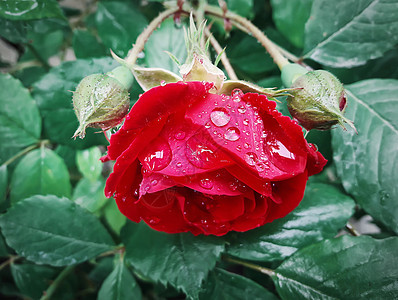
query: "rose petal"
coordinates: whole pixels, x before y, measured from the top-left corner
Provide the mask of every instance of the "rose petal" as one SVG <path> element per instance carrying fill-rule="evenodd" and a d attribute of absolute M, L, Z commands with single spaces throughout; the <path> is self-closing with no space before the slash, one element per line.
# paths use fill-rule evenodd
<path fill-rule="evenodd" d="M 242 193 L 241 189 L 242 183 L 230 174 L 224 169 L 214 171 L 190 176 L 178 177 L 173 177 L 174 181 L 180 184 L 190 188 L 196 191 L 211 195 L 221 195 L 232 196 L 241 195 Z"/>
<path fill-rule="evenodd" d="M 243 168 L 238 165 L 234 165 L 226 167 L 226 170 L 236 178 L 247 185 L 254 190 L 260 194 L 265 196 L 269 196 L 272 195 L 271 183 L 268 180 L 260 178 L 246 169 Z"/>
<path fill-rule="evenodd" d="M 306 167 L 308 171 L 308 176 L 311 176 L 316 174 L 322 171 L 324 166 L 327 164 L 327 161 L 323 156 L 317 149 L 315 145 L 309 143 L 308 145 L 307 143 L 308 155 L 307 165 Z"/>
<path fill-rule="evenodd" d="M 308 155 L 306 168 L 308 169 L 308 176 L 310 176 L 319 173 L 323 168 L 326 165 L 327 161 L 317 149 L 306 141 L 302 133 L 302 129 L 297 122 L 293 120 L 286 116 L 283 116 L 280 112 L 276 110 L 276 103 L 272 101 L 268 101 L 265 96 L 249 93 L 248 93 L 243 96 L 244 100 L 253 104 L 261 108 L 261 114 L 264 119 L 264 115 L 269 115 L 278 122 L 280 126 L 284 131 L 287 136 L 292 140 L 295 146 L 300 148 L 302 152 L 303 151 L 307 152 Z"/>
<path fill-rule="evenodd" d="M 211 234 L 219 236 L 225 234 L 229 231 L 230 227 L 229 222 L 218 222 L 214 219 L 213 215 L 209 213 L 207 206 L 212 204 L 214 200 L 208 197 L 201 193 L 195 192 L 191 190 L 185 189 L 185 198 L 180 198 L 179 201 L 180 207 L 183 212 L 183 215 L 186 221 L 193 226 L 194 226 L 204 234 L 207 235 Z"/>
<path fill-rule="evenodd" d="M 188 106 L 202 98 L 208 91 L 211 87 L 211 84 L 204 84 L 201 82 L 179 82 L 177 83 L 171 83 L 164 86 L 159 86 L 151 89 L 142 95 L 133 106 L 128 114 L 122 127 L 114 134 L 111 137 L 107 155 L 102 158 L 102 161 L 115 160 L 130 144 L 135 137 L 146 127 L 152 127 L 159 118 L 166 119 L 170 115 Z"/>
<path fill-rule="evenodd" d="M 176 233 L 189 231 L 196 235 L 202 232 L 194 226 L 191 226 L 184 218 L 179 203 L 179 198 L 185 199 L 175 188 L 163 191 L 145 195 L 136 206 L 135 210 L 148 225 L 153 229 L 170 233 Z M 163 202 L 162 198 L 167 200 Z"/>
<path fill-rule="evenodd" d="M 135 213 L 136 212 L 134 208 L 136 203 L 138 199 L 138 191 L 139 183 L 141 180 L 141 174 L 140 169 L 136 160 L 134 163 L 130 164 L 128 168 L 125 171 L 124 175 L 118 183 L 116 187 L 117 191 L 114 196 L 120 212 L 130 219 L 136 222 L 140 222 L 140 215 Z"/>
<path fill-rule="evenodd" d="M 114 166 L 113 171 L 108 178 L 106 183 L 105 192 L 106 197 L 111 197 L 114 192 L 117 191 L 117 186 L 119 181 L 124 179 L 126 170 L 128 169 L 131 164 L 133 164 L 142 148 L 148 144 L 158 135 L 165 123 L 165 121 L 159 121 L 155 123 L 154 122 L 154 126 L 145 128 L 131 143 L 129 147 L 118 157 Z"/>
<path fill-rule="evenodd" d="M 240 165 L 250 169 L 261 177 L 271 180 L 276 179 L 280 180 L 291 177 L 304 171 L 306 163 L 306 153 L 295 148 L 284 132 L 279 127 L 278 123 L 273 118 L 262 119 L 259 114 L 259 109 L 252 106 L 250 102 L 241 101 L 240 95 L 236 95 L 232 97 L 209 94 L 204 100 L 197 103 L 187 110 L 187 115 L 194 123 L 205 127 L 208 131 L 216 143 L 221 147 Z M 275 130 L 276 134 L 272 134 Z"/>
<path fill-rule="evenodd" d="M 161 174 L 155 173 L 151 173 L 145 172 L 141 183 L 139 193 L 140 193 L 140 197 L 146 194 L 147 193 L 153 193 L 167 189 L 175 186 L 176 184 L 177 183 L 173 181 L 173 179 L 167 176 Z"/>
<path fill-rule="evenodd" d="M 185 120 L 183 116 L 178 115 L 170 117 L 157 139 L 150 144 L 145 150 L 140 153 L 139 158 L 145 169 L 166 175 L 175 177 L 198 174 L 221 168 L 232 163 L 220 149 L 212 140 L 209 136 L 206 130 L 188 120 Z M 165 164 L 158 163 L 161 157 Z M 159 159 L 155 159 L 157 155 Z"/>
<path fill-rule="evenodd" d="M 273 182 L 273 186 L 272 189 L 273 193 L 272 198 L 279 198 L 279 200 L 273 199 L 269 203 L 269 209 L 271 213 L 268 216 L 266 221 L 270 222 L 275 219 L 281 218 L 285 216 L 298 206 L 304 195 L 307 179 L 308 181 L 307 170 L 305 172 L 290 179 L 277 182 Z M 281 205 L 276 203 L 281 202 Z"/>
<path fill-rule="evenodd" d="M 176 83 L 170 83 L 163 86 L 154 87 L 143 94 L 133 106 L 130 112 L 127 116 L 123 128 L 125 130 L 135 130 L 144 128 L 153 120 L 157 119 L 161 116 L 166 117 L 184 108 L 188 107 L 200 99 L 207 94 L 212 85 L 208 83 L 196 82 L 178 82 Z"/>
<path fill-rule="evenodd" d="M 237 218 L 243 214 L 245 210 L 245 199 L 244 195 L 234 196 L 217 196 L 215 195 L 211 197 L 214 201 L 207 203 L 207 210 L 212 214 L 214 218 L 217 223 L 231 221 Z"/>

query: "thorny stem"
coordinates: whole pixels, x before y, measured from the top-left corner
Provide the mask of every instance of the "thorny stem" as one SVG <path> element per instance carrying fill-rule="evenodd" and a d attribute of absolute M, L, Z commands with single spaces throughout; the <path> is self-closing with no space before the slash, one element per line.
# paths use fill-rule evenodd
<path fill-rule="evenodd" d="M 72 265 L 65 268 L 58 276 L 50 285 L 43 295 L 40 299 L 41 300 L 48 300 L 52 298 L 52 296 L 58 287 L 61 282 L 74 270 L 75 266 L 76 265 Z"/>
<path fill-rule="evenodd" d="M 138 37 L 136 41 L 136 42 L 128 55 L 125 60 L 128 66 L 134 66 L 139 54 L 144 48 L 145 44 L 149 38 L 150 36 L 165 19 L 171 15 L 179 11 L 181 9 L 177 7 L 173 7 L 161 13 L 154 19 L 151 22 L 148 26 Z"/>
<path fill-rule="evenodd" d="M 281 70 L 283 66 L 284 66 L 290 62 L 287 59 L 282 53 L 278 47 L 259 29 L 248 20 L 228 10 L 225 14 L 220 8 L 214 6 L 208 5 L 205 8 L 205 12 L 212 15 L 222 18 L 226 17 L 230 19 L 233 23 L 237 23 L 243 27 L 249 32 L 260 42 L 270 55 Z"/>
<path fill-rule="evenodd" d="M 208 28 L 206 28 L 205 31 L 205 35 L 210 38 L 210 42 L 213 47 L 217 53 L 218 54 L 222 53 L 221 56 L 221 60 L 230 79 L 233 80 L 238 80 L 238 78 L 225 53 L 222 48 L 219 44 L 218 42 L 210 32 Z"/>
<path fill-rule="evenodd" d="M 347 222 L 346 227 L 346 228 L 351 235 L 354 236 L 359 236 L 361 235 L 350 222 Z"/>
<path fill-rule="evenodd" d="M 273 276 L 276 274 L 274 270 L 264 267 L 256 265 L 252 263 L 246 262 L 241 260 L 226 256 L 222 256 L 223 260 L 240 265 L 241 265 L 260 272 L 269 276 Z"/>

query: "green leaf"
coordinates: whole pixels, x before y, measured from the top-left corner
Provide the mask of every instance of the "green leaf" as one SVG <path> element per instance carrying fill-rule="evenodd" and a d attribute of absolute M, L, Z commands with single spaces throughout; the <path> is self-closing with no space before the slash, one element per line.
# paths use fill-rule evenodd
<path fill-rule="evenodd" d="M 107 55 L 105 48 L 102 44 L 100 44 L 96 37 L 92 33 L 88 32 L 90 31 L 77 29 L 73 31 L 73 47 L 76 57 L 80 58 L 102 57 Z"/>
<path fill-rule="evenodd" d="M 102 285 L 98 293 L 98 300 L 116 300 L 133 299 L 135 300 L 142 299 L 142 296 L 140 288 L 135 279 L 125 265 L 123 259 L 118 258 L 116 263 L 114 269 L 111 273 L 105 280 Z"/>
<path fill-rule="evenodd" d="M 177 29 L 172 18 L 162 23 L 161 27 L 156 30 L 151 36 L 148 41 L 145 48 L 145 61 L 149 68 L 163 68 L 179 75 L 179 67 L 169 56 L 165 51 L 167 51 L 174 55 L 181 63 L 184 63 L 187 55 L 185 46 L 184 33 L 183 28 Z"/>
<path fill-rule="evenodd" d="M 102 178 L 94 181 L 84 178 L 78 182 L 74 191 L 73 196 L 73 201 L 86 209 L 91 212 L 97 212 L 100 208 L 104 206 L 108 200 L 104 194 L 105 182 Z"/>
<path fill-rule="evenodd" d="M 70 197 L 71 191 L 71 187 L 68 170 L 62 159 L 56 154 L 52 150 L 42 147 L 27 154 L 17 165 L 12 175 L 10 186 L 11 193 L 10 191 L 11 202 L 14 204 L 19 201 L 30 196 L 38 194 L 42 195 L 51 194 L 62 197 L 63 196 Z"/>
<path fill-rule="evenodd" d="M 29 42 L 27 45 L 25 53 L 21 56 L 20 61 L 37 60 L 39 56 L 41 61 L 46 61 L 52 56 L 58 54 L 69 30 L 68 23 L 63 20 L 53 19 L 44 19 L 30 22 L 31 27 L 28 31 L 27 38 Z"/>
<path fill-rule="evenodd" d="M 0 19 L 0 36 L 11 42 L 16 43 L 22 43 L 27 42 L 27 37 L 26 39 L 27 31 L 27 26 L 26 22 L 20 21 L 13 21 L 1 18 Z"/>
<path fill-rule="evenodd" d="M 272 8 L 272 13 L 273 19 L 278 30 L 296 47 L 303 48 L 304 44 L 304 33 L 305 25 L 311 12 L 311 8 L 313 0 L 271 0 Z"/>
<path fill-rule="evenodd" d="M 329 68 L 328 70 L 336 76 L 342 83 L 349 84 L 354 83 L 358 81 L 366 79 L 381 78 L 393 78 L 398 79 L 398 68 L 395 67 L 398 65 L 398 46 L 397 46 L 387 52 L 381 57 L 377 59 L 370 60 L 364 65 L 347 69 L 343 68 L 335 69 L 337 68 Z"/>
<path fill-rule="evenodd" d="M 88 149 L 77 151 L 76 158 L 77 166 L 79 170 L 83 175 L 86 178 L 92 181 L 96 181 L 101 175 L 103 163 L 100 160 L 101 156 L 101 152 L 98 147 L 93 147 Z"/>
<path fill-rule="evenodd" d="M 105 207 L 104 212 L 105 218 L 107 222 L 113 231 L 118 235 L 119 235 L 122 228 L 126 223 L 127 219 L 119 210 L 116 203 L 114 199 L 111 198 Z"/>
<path fill-rule="evenodd" d="M 245 277 L 216 268 L 215 270 L 210 273 L 202 289 L 199 299 L 208 300 L 208 299 L 227 300 L 250 300 L 254 299 L 273 300 L 279 299 L 273 294 L 260 285 Z"/>
<path fill-rule="evenodd" d="M 0 136 L 7 142 L 0 143 L 0 164 L 3 163 L 23 148 L 38 142 L 41 130 L 41 121 L 39 111 L 28 90 L 24 88 L 20 81 L 7 74 L 0 74 Z"/>
<path fill-rule="evenodd" d="M 138 9 L 126 3 L 120 2 L 98 2 L 98 8 L 95 15 L 95 23 L 99 35 L 106 47 L 111 49 L 119 56 L 126 56 L 138 36 L 146 26 L 147 22 L 144 16 L 140 13 Z"/>
<path fill-rule="evenodd" d="M 1 208 L 6 199 L 7 194 L 8 180 L 8 174 L 7 167 L 6 165 L 2 165 L 1 167 L 0 165 L 0 208 Z"/>
<path fill-rule="evenodd" d="M 7 19 L 14 20 L 28 20 L 46 18 L 65 18 L 56 0 L 25 0 L 21 1 L 11 0 L 2 0 L 0 3 L 0 16 Z"/>
<path fill-rule="evenodd" d="M 5 257 L 9 255 L 8 250 L 3 237 L 0 231 L 0 257 Z"/>
<path fill-rule="evenodd" d="M 21 293 L 22 294 L 33 299 L 39 299 L 43 294 L 43 293 L 48 287 L 51 281 L 57 273 L 57 270 L 47 266 L 38 265 L 29 263 L 19 264 L 11 264 L 11 273 L 15 283 Z"/>
<path fill-rule="evenodd" d="M 348 99 L 346 114 L 347 118 L 353 121 L 358 131 L 358 135 L 352 131 L 344 132 L 338 129 L 332 131 L 332 142 L 334 157 L 338 175 L 342 179 L 342 183 L 346 191 L 351 194 L 360 205 L 364 209 L 373 217 L 398 233 L 398 191 L 397 187 L 398 177 L 397 167 L 398 157 L 398 121 L 396 112 L 398 111 L 398 80 L 386 79 L 372 79 L 346 86 Z"/>
<path fill-rule="evenodd" d="M 271 70 L 275 68 L 275 64 L 273 62 L 271 57 L 267 54 L 265 50 L 253 37 L 249 36 L 239 36 L 230 42 L 237 45 L 226 47 L 226 53 L 232 64 L 234 68 L 235 68 L 249 74 L 257 74 L 266 72 Z"/>
<path fill-rule="evenodd" d="M 206 278 L 209 271 L 213 269 L 223 250 L 225 242 L 221 239 L 209 236 L 194 236 L 190 233 L 170 234 L 154 231 L 142 223 L 138 225 L 130 223 L 126 224 L 122 232 L 122 239 L 126 247 L 126 261 L 133 266 L 134 269 L 141 273 L 146 277 L 156 282 L 160 282 L 164 285 L 169 284 L 174 287 L 181 290 L 191 298 L 197 298 L 202 281 Z"/>
<path fill-rule="evenodd" d="M 305 38 L 305 56 L 325 65 L 336 67 L 343 67 L 347 68 L 360 65 L 365 64 L 367 60 L 380 57 L 388 50 L 398 43 L 398 16 L 396 8 L 398 1 L 384 0 L 350 0 L 337 2 L 325 0 L 314 1 L 310 17 L 306 23 Z"/>
<path fill-rule="evenodd" d="M 259 261 L 279 261 L 291 255 L 299 249 L 303 247 L 321 240 L 335 236 L 340 228 L 344 226 L 353 213 L 354 205 L 354 201 L 349 197 L 342 193 L 336 188 L 330 185 L 319 183 L 313 183 L 307 185 L 304 197 L 299 206 L 284 218 L 276 220 L 257 229 L 249 231 L 245 233 L 230 235 L 231 241 L 230 247 L 227 250 L 229 254 L 244 259 Z"/>
<path fill-rule="evenodd" d="M 398 238 L 394 237 L 382 240 L 376 240 L 366 236 L 359 237 L 343 236 L 336 239 L 326 240 L 322 242 L 308 247 L 301 250 L 280 265 L 276 270 L 276 274 L 273 278 L 278 292 L 282 299 L 391 299 L 396 299 L 398 295 L 398 260 L 395 252 L 398 247 Z"/>
<path fill-rule="evenodd" d="M 44 120 L 44 130 L 47 137 L 53 142 L 81 149 L 100 144 L 106 144 L 106 140 L 102 134 L 94 134 L 97 130 L 92 129 L 88 130 L 85 139 L 80 139 L 74 140 L 71 138 L 78 126 L 78 122 L 73 109 L 72 100 L 72 93 L 76 88 L 79 82 L 86 76 L 95 73 L 106 73 L 119 65 L 112 58 L 102 58 L 100 59 L 81 59 L 74 61 L 66 62 L 54 68 L 34 84 L 34 97 L 37 102 Z"/>
<path fill-rule="evenodd" d="M 43 196 L 37 195 L 21 201 L 9 209 L 8 212 L 0 217 L 0 226 L 6 240 L 7 244 L 15 250 L 17 254 L 26 258 L 39 264 L 47 264 L 55 266 L 61 266 L 81 263 L 113 248 L 114 244 L 109 234 L 97 218 L 71 201 L 65 198 L 59 198 L 53 195 Z"/>

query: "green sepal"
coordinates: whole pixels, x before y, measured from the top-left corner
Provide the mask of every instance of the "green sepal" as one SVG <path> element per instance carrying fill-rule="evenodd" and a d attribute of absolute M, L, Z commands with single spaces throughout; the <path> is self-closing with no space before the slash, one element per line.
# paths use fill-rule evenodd
<path fill-rule="evenodd" d="M 291 89 L 286 89 L 276 90 L 276 88 L 264 88 L 249 82 L 237 80 L 229 80 L 225 81 L 219 93 L 221 94 L 230 95 L 234 91 L 232 90 L 238 89 L 242 91 L 244 93 L 251 93 L 249 92 L 256 93 L 265 95 L 269 98 L 277 101 L 274 97 L 286 96 L 290 96 L 289 91 L 293 90 Z"/>
<path fill-rule="evenodd" d="M 165 69 L 159 68 L 145 68 L 134 66 L 132 70 L 134 76 L 136 80 L 144 91 L 146 91 L 154 87 L 169 83 L 174 83 L 182 80 L 182 78 L 172 72 Z"/>

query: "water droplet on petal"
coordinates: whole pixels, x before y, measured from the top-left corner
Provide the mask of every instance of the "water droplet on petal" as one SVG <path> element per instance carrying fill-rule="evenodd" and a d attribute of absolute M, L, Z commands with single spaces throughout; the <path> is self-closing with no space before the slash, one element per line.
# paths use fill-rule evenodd
<path fill-rule="evenodd" d="M 270 154 L 273 163 L 280 169 L 284 171 L 291 171 L 292 167 L 294 169 L 301 160 L 300 159 L 296 159 L 296 155 L 289 150 L 282 142 L 274 138 L 268 137 L 264 146 L 264 150 Z"/>
<path fill-rule="evenodd" d="M 206 169 L 213 167 L 218 161 L 218 156 L 215 152 L 205 145 L 204 146 L 202 141 L 194 136 L 191 136 L 186 143 L 185 155 L 188 161 L 193 165 L 199 168 Z"/>
<path fill-rule="evenodd" d="M 258 157 L 255 153 L 251 152 L 249 152 L 245 154 L 245 161 L 248 165 L 253 166 L 254 166 L 256 162 Z"/>
<path fill-rule="evenodd" d="M 205 179 L 201 179 L 200 182 L 200 186 L 205 189 L 211 189 L 213 186 L 213 182 L 212 180 L 208 178 L 203 178 Z"/>
<path fill-rule="evenodd" d="M 248 124 L 249 126 L 249 120 L 248 119 L 244 119 L 243 122 L 243 124 L 247 126 Z"/>
<path fill-rule="evenodd" d="M 242 149 L 243 148 L 239 145 L 237 145 L 236 148 L 236 150 L 240 152 Z"/>
<path fill-rule="evenodd" d="M 225 108 L 217 108 L 213 110 L 210 115 L 210 118 L 213 124 L 219 127 L 221 127 L 227 125 L 231 118 L 228 112 Z"/>
<path fill-rule="evenodd" d="M 184 133 L 186 132 L 180 131 L 175 134 L 175 138 L 178 140 L 180 140 L 184 139 L 186 134 Z"/>
<path fill-rule="evenodd" d="M 211 125 L 208 121 L 205 125 L 205 128 L 208 129 L 212 126 Z"/>
<path fill-rule="evenodd" d="M 152 186 L 153 186 L 157 185 L 158 181 L 156 180 L 152 180 L 151 182 Z"/>
<path fill-rule="evenodd" d="M 224 135 L 224 138 L 230 141 L 237 141 L 240 137 L 240 130 L 237 128 L 235 127 L 231 127 L 227 129 Z"/>
<path fill-rule="evenodd" d="M 164 80 L 163 79 L 160 83 L 161 86 L 165 86 L 166 85 L 166 81 Z"/>
<path fill-rule="evenodd" d="M 238 110 L 239 113 L 244 114 L 246 111 L 246 107 L 244 105 L 240 105 L 242 106 L 239 106 L 237 110 Z"/>
<path fill-rule="evenodd" d="M 156 217 L 152 217 L 149 221 L 149 224 L 154 225 L 159 223 L 160 221 L 160 219 Z"/>
<path fill-rule="evenodd" d="M 249 147 L 250 149 L 250 144 L 249 143 L 245 143 L 244 146 L 244 148 L 248 149 Z"/>
<path fill-rule="evenodd" d="M 143 158 L 142 162 L 145 168 L 151 171 L 158 171 L 163 169 L 168 166 L 172 158 L 172 152 L 168 143 L 163 139 L 158 139 L 150 145 L 150 152 Z"/>
<path fill-rule="evenodd" d="M 237 182 L 230 182 L 229 187 L 232 191 L 236 191 L 238 187 L 238 186 Z"/>
<path fill-rule="evenodd" d="M 183 166 L 182 165 L 182 163 L 181 162 L 177 162 L 176 166 L 179 167 Z"/>

